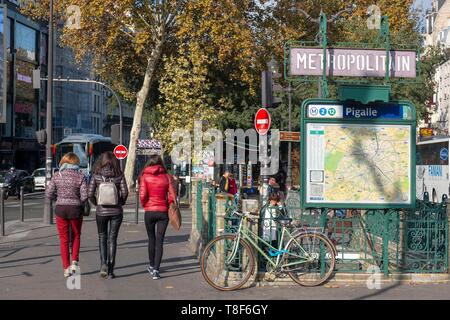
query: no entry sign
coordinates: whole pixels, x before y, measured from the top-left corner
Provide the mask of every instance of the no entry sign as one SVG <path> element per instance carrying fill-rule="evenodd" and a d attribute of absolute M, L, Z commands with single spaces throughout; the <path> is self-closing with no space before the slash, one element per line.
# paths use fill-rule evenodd
<path fill-rule="evenodd" d="M 118 160 L 126 159 L 128 152 L 127 148 L 123 145 L 117 145 L 114 150 L 114 154 Z"/>
<path fill-rule="evenodd" d="M 265 135 L 269 130 L 270 129 L 271 121 L 270 115 L 267 109 L 263 108 L 262 108 L 257 111 L 257 112 L 255 116 L 255 128 L 257 132 L 261 135 Z"/>

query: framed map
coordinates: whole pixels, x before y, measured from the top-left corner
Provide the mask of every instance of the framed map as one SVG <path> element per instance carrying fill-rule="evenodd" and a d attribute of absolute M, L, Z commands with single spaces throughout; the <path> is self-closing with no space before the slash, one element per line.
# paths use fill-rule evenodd
<path fill-rule="evenodd" d="M 305 128 L 306 138 L 305 198 L 306 203 L 362 205 L 370 204 L 383 206 L 387 205 L 410 206 L 415 199 L 411 199 L 412 180 L 411 173 L 411 138 L 412 130 L 410 125 L 386 124 L 338 123 L 307 123 Z"/>

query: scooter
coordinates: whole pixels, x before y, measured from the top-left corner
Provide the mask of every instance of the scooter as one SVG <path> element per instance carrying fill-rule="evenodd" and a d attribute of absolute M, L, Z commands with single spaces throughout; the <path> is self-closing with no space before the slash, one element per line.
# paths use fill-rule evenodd
<path fill-rule="evenodd" d="M 7 200 L 10 195 L 15 196 L 17 196 L 17 200 L 20 200 L 20 195 L 19 182 L 17 177 L 13 176 L 6 176 L 3 185 L 4 194 L 3 196 L 4 200 Z"/>

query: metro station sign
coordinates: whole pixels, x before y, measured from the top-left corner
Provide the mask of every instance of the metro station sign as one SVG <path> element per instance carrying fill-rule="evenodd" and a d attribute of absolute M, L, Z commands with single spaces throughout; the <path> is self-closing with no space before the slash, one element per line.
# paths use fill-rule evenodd
<path fill-rule="evenodd" d="M 386 73 L 386 51 L 377 49 L 357 49 L 329 48 L 327 51 L 327 61 L 326 72 L 328 76 L 374 77 L 385 77 Z M 289 53 L 289 65 L 288 76 L 319 76 L 323 74 L 323 49 L 317 48 L 290 48 Z M 416 78 L 416 64 L 417 60 L 415 51 L 390 51 L 390 77 Z"/>

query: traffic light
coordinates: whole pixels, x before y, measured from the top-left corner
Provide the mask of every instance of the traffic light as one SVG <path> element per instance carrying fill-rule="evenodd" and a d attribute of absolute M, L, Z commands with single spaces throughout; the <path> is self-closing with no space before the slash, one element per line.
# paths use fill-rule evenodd
<path fill-rule="evenodd" d="M 274 83 L 273 74 L 272 72 L 268 71 L 264 71 L 262 72 L 261 81 L 261 87 L 262 91 L 261 93 L 262 103 L 262 107 L 267 108 L 278 107 L 281 103 L 282 100 L 278 97 L 274 97 L 274 89 L 278 89 L 278 91 L 282 90 L 282 88 Z"/>
<path fill-rule="evenodd" d="M 111 140 L 112 144 L 119 145 L 120 143 L 120 125 L 118 124 L 115 124 L 111 125 Z"/>
<path fill-rule="evenodd" d="M 47 136 L 46 131 L 45 129 L 41 129 L 43 130 L 36 131 L 36 138 L 39 144 L 43 144 L 45 145 L 47 140 Z"/>
<path fill-rule="evenodd" d="M 272 76 L 271 72 L 267 71 L 263 71 L 262 73 L 261 80 L 261 86 L 262 92 L 261 96 L 262 100 L 262 107 L 264 108 L 268 108 L 272 107 L 273 102 L 272 87 Z"/>

